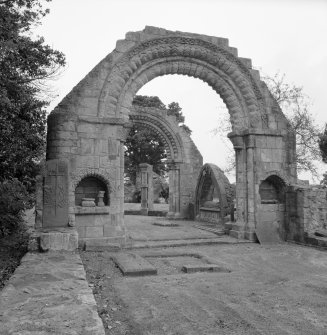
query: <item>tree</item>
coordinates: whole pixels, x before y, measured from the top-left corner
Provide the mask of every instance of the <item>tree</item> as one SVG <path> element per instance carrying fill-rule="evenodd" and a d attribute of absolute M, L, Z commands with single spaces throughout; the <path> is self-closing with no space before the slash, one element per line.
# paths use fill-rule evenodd
<path fill-rule="evenodd" d="M 153 171 L 162 176 L 167 172 L 167 167 L 165 162 L 167 155 L 164 144 L 157 134 L 147 128 L 133 126 L 125 143 L 125 171 L 131 180 L 135 185 L 136 175 L 140 163 L 147 163 L 153 165 Z M 163 102 L 156 96 L 144 96 L 136 95 L 133 101 L 133 105 L 144 107 L 156 108 L 167 111 L 167 115 L 174 115 L 180 127 L 181 127 L 189 134 L 191 134 L 191 130 L 184 124 L 185 118 L 182 113 L 182 109 L 177 102 L 170 103 L 167 109 Z"/>
<path fill-rule="evenodd" d="M 319 137 L 319 141 L 318 142 L 321 155 L 322 159 L 324 163 L 327 163 L 327 124 L 325 124 L 325 127 L 324 132 L 321 133 Z"/>
<path fill-rule="evenodd" d="M 287 118 L 296 136 L 296 157 L 297 167 L 299 172 L 311 172 L 314 177 L 318 178 L 318 171 L 315 162 L 316 161 L 320 160 L 320 153 L 318 143 L 321 132 L 321 128 L 316 123 L 310 111 L 311 102 L 308 96 L 303 91 L 303 87 L 300 87 L 293 84 L 291 85 L 285 82 L 285 76 L 278 73 L 273 77 L 267 76 L 263 78 L 272 94 L 280 106 L 284 114 Z"/>
<path fill-rule="evenodd" d="M 303 88 L 293 84 L 291 85 L 285 81 L 285 75 L 281 75 L 278 73 L 273 76 L 274 77 L 266 76 L 262 78 L 267 85 L 270 91 L 280 106 L 284 114 L 288 120 L 296 136 L 296 144 L 297 148 L 296 157 L 297 167 L 299 172 L 307 171 L 311 172 L 314 177 L 318 178 L 318 173 L 315 161 L 320 160 L 320 154 L 318 145 L 318 141 L 321 130 L 315 121 L 309 110 L 310 108 L 310 101 L 307 95 L 303 92 Z M 230 124 L 227 117 L 227 113 L 220 115 L 219 126 L 213 131 L 221 137 L 226 137 L 226 132 L 231 131 Z M 235 166 L 235 160 L 229 161 L 225 171 L 230 172 Z M 230 151 L 232 151 L 231 144 L 229 144 Z"/>
<path fill-rule="evenodd" d="M 153 166 L 153 171 L 162 176 L 167 169 L 164 161 L 167 157 L 164 144 L 156 133 L 146 128 L 140 128 L 136 126 L 133 126 L 126 140 L 125 145 L 125 173 L 129 176 L 132 183 L 135 184 L 136 180 L 136 174 L 139 169 L 139 163 L 147 163 Z"/>
<path fill-rule="evenodd" d="M 32 30 L 49 11 L 42 8 L 42 0 L 0 0 L 0 136 L 1 140 L 0 147 L 0 181 L 12 178 L 17 178 L 30 188 L 32 184 L 37 170 L 37 165 L 44 152 L 46 117 L 45 107 L 49 104 L 44 95 L 44 87 L 45 81 L 55 76 L 60 68 L 65 65 L 65 58 L 63 54 L 47 45 L 42 37 L 36 37 L 32 36 Z"/>

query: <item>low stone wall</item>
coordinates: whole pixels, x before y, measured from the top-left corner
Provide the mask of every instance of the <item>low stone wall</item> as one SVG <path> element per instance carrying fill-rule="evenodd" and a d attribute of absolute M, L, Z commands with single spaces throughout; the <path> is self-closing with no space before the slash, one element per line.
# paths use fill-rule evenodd
<path fill-rule="evenodd" d="M 76 228 L 78 233 L 79 246 L 82 247 L 84 242 L 90 239 L 99 238 L 105 238 L 107 239 L 113 236 L 116 238 L 112 238 L 115 242 L 119 242 L 119 240 L 125 233 L 121 230 L 119 235 L 119 227 L 118 227 L 114 216 L 110 214 L 110 206 L 100 207 L 86 207 L 76 206 L 75 209 L 76 224 Z"/>
<path fill-rule="evenodd" d="M 287 239 L 303 243 L 313 244 L 307 239 L 311 239 L 314 235 L 315 231 L 323 229 L 327 229 L 327 190 L 319 187 L 308 187 L 300 185 L 302 186 L 290 186 L 287 192 L 287 214 L 288 218 L 286 227 L 287 235 Z"/>
<path fill-rule="evenodd" d="M 319 188 L 314 188 L 312 189 L 304 189 L 302 193 L 303 193 L 303 206 L 304 230 L 309 233 L 309 232 L 313 232 L 318 229 L 327 229 L 327 190 Z"/>

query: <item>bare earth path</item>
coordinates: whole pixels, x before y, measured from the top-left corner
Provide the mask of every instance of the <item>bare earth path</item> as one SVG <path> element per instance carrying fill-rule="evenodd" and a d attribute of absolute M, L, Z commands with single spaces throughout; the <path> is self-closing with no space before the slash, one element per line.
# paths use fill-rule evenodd
<path fill-rule="evenodd" d="M 157 248 L 133 250 L 158 268 L 158 275 L 132 278 L 123 277 L 110 261 L 110 252 L 85 252 L 82 256 L 88 275 L 92 275 L 98 306 L 102 312 L 107 334 L 182 335 L 250 334 L 281 335 L 286 334 L 327 335 L 327 253 L 316 249 L 288 244 L 271 247 L 263 247 L 258 244 L 230 244 L 231 245 L 196 246 L 173 248 Z M 186 263 L 198 264 L 199 260 L 191 255 L 203 255 L 230 269 L 230 273 L 223 272 L 186 274 L 180 271 L 181 266 Z M 153 232 L 144 234 L 153 237 Z"/>

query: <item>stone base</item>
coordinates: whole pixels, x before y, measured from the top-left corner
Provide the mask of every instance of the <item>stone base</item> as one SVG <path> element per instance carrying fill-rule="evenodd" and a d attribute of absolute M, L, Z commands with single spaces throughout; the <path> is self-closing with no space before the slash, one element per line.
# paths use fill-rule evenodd
<path fill-rule="evenodd" d="M 57 228 L 42 228 L 37 230 L 33 233 L 30 236 L 28 249 L 31 251 L 75 251 L 78 247 L 78 233 L 74 227 L 68 228 L 59 227 Z"/>
<path fill-rule="evenodd" d="M 237 224 L 237 223 L 232 225 L 231 230 L 229 225 L 229 236 L 239 239 L 245 239 L 253 242 L 257 242 L 258 240 L 254 230 L 246 229 L 244 229 L 244 225 L 242 224 Z"/>
<path fill-rule="evenodd" d="M 142 209 L 141 207 L 140 214 L 141 215 L 147 216 L 148 214 L 148 209 Z"/>
<path fill-rule="evenodd" d="M 125 245 L 125 238 L 123 237 L 100 237 L 98 238 L 87 238 L 79 239 L 78 245 L 80 249 L 87 251 L 116 251 L 122 249 Z"/>

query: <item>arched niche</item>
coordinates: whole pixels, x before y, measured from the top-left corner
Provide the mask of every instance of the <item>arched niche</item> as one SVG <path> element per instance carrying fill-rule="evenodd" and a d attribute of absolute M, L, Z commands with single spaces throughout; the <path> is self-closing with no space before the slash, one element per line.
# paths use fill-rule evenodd
<path fill-rule="evenodd" d="M 286 211 L 286 182 L 279 176 L 275 174 L 268 175 L 261 182 L 259 186 L 259 199 L 260 203 L 258 206 L 258 220 L 256 230 L 256 234 L 260 243 L 277 243 L 286 239 L 285 219 Z"/>
<path fill-rule="evenodd" d="M 99 192 L 104 192 L 103 201 L 103 202 L 105 206 L 109 206 L 109 196 L 107 187 L 104 181 L 99 178 L 95 176 L 86 176 L 79 182 L 75 189 L 75 205 L 78 206 L 82 206 L 82 199 L 85 198 L 91 198 L 95 199 L 95 203 L 98 204 L 99 199 L 98 194 L 99 196 Z"/>
<path fill-rule="evenodd" d="M 271 175 L 261 182 L 259 186 L 259 193 L 261 201 L 261 204 L 272 204 L 285 203 L 285 183 L 280 177 L 275 175 Z"/>

